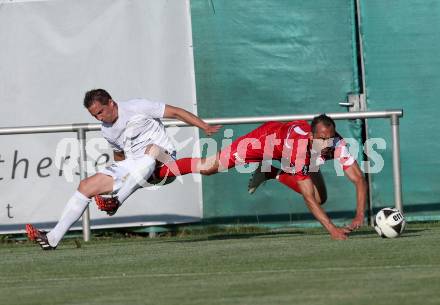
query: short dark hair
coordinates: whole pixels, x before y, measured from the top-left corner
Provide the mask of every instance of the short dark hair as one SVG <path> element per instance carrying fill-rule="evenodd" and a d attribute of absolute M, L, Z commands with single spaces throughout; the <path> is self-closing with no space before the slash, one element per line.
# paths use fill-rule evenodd
<path fill-rule="evenodd" d="M 87 92 L 86 93 L 84 99 L 84 106 L 85 108 L 89 108 L 93 103 L 93 102 L 97 101 L 101 104 L 103 105 L 107 105 L 112 98 L 108 92 L 106 90 L 102 89 L 94 89 Z"/>
<path fill-rule="evenodd" d="M 328 127 L 333 126 L 334 129 L 336 129 L 336 126 L 334 120 L 328 116 L 324 114 L 321 114 L 321 115 L 314 117 L 311 124 L 312 132 L 314 135 L 316 132 L 316 128 L 317 124 L 321 123 L 325 126 Z"/>

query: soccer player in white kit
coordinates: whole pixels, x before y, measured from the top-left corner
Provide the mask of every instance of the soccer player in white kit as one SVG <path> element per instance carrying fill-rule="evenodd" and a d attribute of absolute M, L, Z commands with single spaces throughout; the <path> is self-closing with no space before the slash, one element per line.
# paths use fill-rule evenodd
<path fill-rule="evenodd" d="M 101 129 L 103 135 L 113 149 L 115 162 L 96 174 L 81 181 L 77 190 L 69 200 L 56 226 L 48 233 L 39 230 L 30 224 L 26 224 L 26 231 L 29 239 L 37 242 L 43 250 L 54 250 L 67 231 L 81 216 L 93 197 L 97 195 L 111 193 L 117 200 L 118 204 L 122 204 L 132 193 L 143 186 L 155 170 L 158 151 L 173 158 L 175 157 L 175 148 L 166 133 L 165 128 L 160 119 L 165 118 L 177 119 L 202 129 L 208 136 L 218 131 L 222 125 L 211 126 L 198 117 L 183 109 L 158 102 L 149 101 L 144 99 L 135 99 L 123 102 L 115 102 L 108 92 L 102 89 L 95 89 L 86 93 L 84 100 L 84 105 L 92 116 L 102 122 Z"/>

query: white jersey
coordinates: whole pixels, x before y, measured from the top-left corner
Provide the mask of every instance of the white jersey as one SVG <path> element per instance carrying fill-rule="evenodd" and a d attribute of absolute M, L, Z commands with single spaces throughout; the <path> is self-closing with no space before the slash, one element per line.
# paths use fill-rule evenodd
<path fill-rule="evenodd" d="M 160 120 L 164 116 L 165 104 L 158 102 L 149 101 L 144 99 L 134 99 L 128 101 L 118 102 L 118 119 L 112 124 L 103 122 L 101 126 L 101 130 L 104 138 L 108 141 L 114 151 L 119 152 L 124 152 L 126 158 L 136 158 L 144 155 L 146 146 L 150 144 L 155 144 L 161 147 L 170 153 L 174 153 L 175 149 L 170 139 L 167 134 L 164 126 Z"/>

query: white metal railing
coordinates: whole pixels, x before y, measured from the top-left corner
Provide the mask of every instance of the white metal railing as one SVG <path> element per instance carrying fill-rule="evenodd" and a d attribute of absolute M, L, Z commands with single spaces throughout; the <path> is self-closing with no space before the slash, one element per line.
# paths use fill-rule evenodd
<path fill-rule="evenodd" d="M 403 212 L 401 180 L 400 157 L 399 118 L 403 116 L 403 109 L 395 110 L 373 111 L 366 111 L 342 113 L 325 113 L 334 120 L 353 119 L 363 119 L 386 118 L 390 119 L 392 134 L 393 186 L 394 184 L 394 195 L 395 207 Z M 79 124 L 52 125 L 40 126 L 8 127 L 0 128 L 0 135 L 26 134 L 45 133 L 72 132 L 76 132 L 79 141 L 80 161 L 79 159 L 80 173 L 81 180 L 87 177 L 85 165 L 86 163 L 86 132 L 100 130 L 101 124 L 97 123 L 93 124 L 85 123 Z M 320 113 L 315 114 L 287 115 L 271 116 L 249 117 L 217 118 L 203 120 L 210 124 L 221 124 L 225 125 L 236 124 L 247 124 L 260 123 L 273 121 L 311 120 Z M 84 241 L 90 241 L 90 213 L 87 207 L 82 217 L 83 237 Z M 186 123 L 175 120 L 163 120 L 164 126 L 189 126 Z"/>

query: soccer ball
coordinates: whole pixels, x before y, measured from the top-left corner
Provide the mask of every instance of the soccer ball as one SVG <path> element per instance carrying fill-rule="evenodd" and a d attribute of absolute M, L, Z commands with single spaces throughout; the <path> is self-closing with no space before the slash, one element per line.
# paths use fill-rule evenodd
<path fill-rule="evenodd" d="M 394 238 L 399 236 L 403 231 L 405 227 L 406 223 L 404 218 L 402 214 L 398 209 L 394 208 L 382 208 L 376 215 L 374 222 L 374 227 L 376 231 L 381 237 L 386 238 Z"/>

